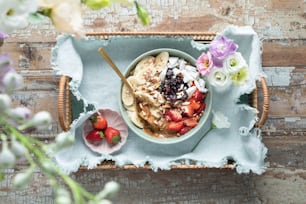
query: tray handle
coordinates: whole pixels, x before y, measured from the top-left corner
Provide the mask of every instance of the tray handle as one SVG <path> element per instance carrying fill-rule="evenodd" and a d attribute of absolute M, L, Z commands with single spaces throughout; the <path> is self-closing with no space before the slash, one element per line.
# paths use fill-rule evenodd
<path fill-rule="evenodd" d="M 260 116 L 258 121 L 256 122 L 255 127 L 260 127 L 264 125 L 267 119 L 268 114 L 269 110 L 269 100 L 270 102 L 269 90 L 267 84 L 267 83 L 264 77 L 261 77 L 260 81 L 263 94 L 263 103 L 261 112 L 261 116 Z M 258 103 L 259 99 L 258 92 L 258 84 L 257 86 L 258 81 L 256 82 L 256 86 L 257 88 L 253 91 L 252 96 L 252 106 L 257 109 L 258 109 Z"/>
<path fill-rule="evenodd" d="M 70 125 L 72 121 L 72 110 L 70 98 L 70 91 L 69 84 L 70 78 L 67 76 L 61 76 L 59 83 L 58 105 L 58 112 L 59 122 L 61 127 L 64 131 L 68 131 L 70 129 Z"/>

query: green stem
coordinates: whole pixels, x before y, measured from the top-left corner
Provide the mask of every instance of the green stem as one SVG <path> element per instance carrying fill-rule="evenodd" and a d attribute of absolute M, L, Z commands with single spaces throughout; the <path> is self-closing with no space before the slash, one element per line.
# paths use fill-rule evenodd
<path fill-rule="evenodd" d="M 12 126 L 6 122 L 1 118 L 0 123 L 0 124 L 4 125 L 7 131 L 15 135 L 18 140 L 29 150 L 33 153 L 34 157 L 36 157 L 39 166 L 49 178 L 55 181 L 57 181 L 57 180 L 53 173 L 50 173 L 50 169 L 45 169 L 45 167 L 41 164 L 45 161 L 50 160 L 47 156 L 46 157 L 44 152 L 40 151 L 41 148 L 33 148 L 33 144 L 41 147 L 45 144 L 33 138 L 29 137 L 26 137 L 23 135 L 17 130 Z M 51 161 L 50 163 L 51 167 L 55 172 L 69 187 L 71 189 L 74 201 L 76 204 L 81 203 L 85 203 L 85 201 L 83 197 L 84 196 L 89 200 L 95 198 L 93 197 L 95 196 L 88 192 L 76 182 L 68 176 L 59 170 L 57 166 Z M 30 163 L 34 162 L 32 158 L 31 159 L 27 158 Z"/>
<path fill-rule="evenodd" d="M 191 152 L 193 152 L 197 147 L 205 136 L 212 130 L 215 128 L 212 126 L 211 126 L 209 130 L 202 136 L 192 149 Z"/>

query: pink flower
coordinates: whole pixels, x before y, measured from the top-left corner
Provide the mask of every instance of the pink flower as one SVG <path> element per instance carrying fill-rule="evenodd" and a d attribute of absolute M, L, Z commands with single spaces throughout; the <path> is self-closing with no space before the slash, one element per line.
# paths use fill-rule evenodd
<path fill-rule="evenodd" d="M 213 66 L 212 56 L 210 52 L 207 52 L 207 55 L 206 53 L 202 53 L 199 57 L 196 62 L 196 66 L 200 74 L 204 75 L 208 75 L 210 73 L 211 69 Z"/>

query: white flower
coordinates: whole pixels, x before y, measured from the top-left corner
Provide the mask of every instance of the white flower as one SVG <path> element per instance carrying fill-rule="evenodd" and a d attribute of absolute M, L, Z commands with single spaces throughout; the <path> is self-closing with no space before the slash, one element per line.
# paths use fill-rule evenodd
<path fill-rule="evenodd" d="M 34 127 L 38 129 L 42 129 L 49 128 L 50 125 L 52 120 L 50 113 L 46 111 L 41 111 L 37 113 L 36 113 L 32 119 L 18 127 L 18 129 L 23 130 L 28 129 L 26 128 Z"/>
<path fill-rule="evenodd" d="M 38 0 L 0 0 L 0 28 L 1 32 L 7 33 L 7 34 L 12 32 L 16 29 L 25 28 L 28 24 L 28 18 L 29 14 L 36 11 L 38 7 Z"/>
<path fill-rule="evenodd" d="M 34 126 L 37 128 L 45 128 L 49 127 L 49 126 L 51 123 L 52 119 L 50 113 L 46 111 L 41 111 L 37 113 L 36 113 L 32 119 L 33 125 Z"/>
<path fill-rule="evenodd" d="M 7 138 L 6 136 L 2 134 L 1 136 L 2 142 L 2 149 L 0 153 L 0 168 L 12 168 L 15 164 L 16 158 L 14 154 L 12 153 L 8 147 Z"/>
<path fill-rule="evenodd" d="M 75 140 L 74 136 L 69 132 L 61 132 L 63 133 L 58 134 L 55 139 L 57 149 L 61 149 L 65 147 L 69 146 L 73 144 Z"/>
<path fill-rule="evenodd" d="M 69 192 L 65 189 L 61 187 L 59 187 L 56 189 L 56 193 L 55 204 L 70 204 L 72 203 Z"/>
<path fill-rule="evenodd" d="M 0 94 L 0 113 L 5 111 L 10 107 L 11 103 L 11 98 L 6 94 Z"/>
<path fill-rule="evenodd" d="M 226 58 L 224 64 L 224 68 L 228 70 L 231 73 L 235 73 L 239 71 L 242 68 L 246 66 L 246 63 L 243 57 L 240 52 L 235 52 L 235 53 L 231 55 Z"/>
<path fill-rule="evenodd" d="M 28 183 L 30 182 L 32 174 L 33 174 L 34 170 L 34 168 L 30 168 L 25 171 L 20 173 L 19 173 L 14 177 L 13 184 L 15 187 L 16 188 L 20 190 L 25 188 Z"/>
<path fill-rule="evenodd" d="M 229 128 L 231 126 L 230 122 L 229 122 L 227 117 L 221 112 L 220 111 L 214 112 L 213 110 L 213 116 L 212 123 L 214 128 L 219 128 L 217 129 L 225 128 Z"/>
<path fill-rule="evenodd" d="M 108 196 L 113 196 L 119 191 L 120 187 L 120 186 L 117 182 L 113 181 L 109 181 L 111 182 L 106 183 L 103 189 L 96 195 L 96 199 L 102 200 L 102 199 L 107 197 Z"/>
<path fill-rule="evenodd" d="M 23 79 L 21 75 L 15 72 L 10 72 L 6 74 L 3 79 L 3 83 L 5 87 L 7 92 L 9 93 L 13 91 L 14 90 L 21 88 L 23 84 Z"/>
<path fill-rule="evenodd" d="M 39 6 L 43 9 L 49 9 L 51 10 L 50 17 L 56 29 L 62 32 L 74 34 L 78 37 L 84 37 L 85 35 L 81 13 L 81 1 L 75 0 L 40 0 Z"/>
<path fill-rule="evenodd" d="M 217 68 L 215 67 L 208 76 L 208 80 L 211 85 L 215 87 L 217 91 L 222 91 L 227 90 L 227 89 L 231 84 L 231 79 L 228 72 L 221 68 Z"/>
<path fill-rule="evenodd" d="M 11 151 L 14 153 L 17 158 L 20 157 L 24 156 L 28 152 L 24 145 L 22 145 L 19 141 L 18 142 L 14 136 L 10 137 L 12 138 Z"/>
<path fill-rule="evenodd" d="M 26 121 L 29 120 L 32 115 L 32 114 L 31 110 L 25 107 L 17 107 L 13 109 L 10 109 L 8 112 L 8 116 L 9 114 L 10 118 L 17 122 L 21 123 Z"/>

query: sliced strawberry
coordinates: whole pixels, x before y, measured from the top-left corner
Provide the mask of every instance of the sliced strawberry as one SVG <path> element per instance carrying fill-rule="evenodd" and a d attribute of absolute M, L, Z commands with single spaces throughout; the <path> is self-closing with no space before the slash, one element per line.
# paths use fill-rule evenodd
<path fill-rule="evenodd" d="M 206 107 L 206 103 L 201 103 L 201 106 L 200 107 L 196 112 L 197 115 L 201 114 L 205 109 Z"/>
<path fill-rule="evenodd" d="M 192 96 L 195 100 L 196 101 L 202 102 L 204 98 L 204 94 L 202 92 L 201 93 L 199 89 L 196 89 Z"/>
<path fill-rule="evenodd" d="M 183 122 L 185 126 L 193 128 L 194 127 L 198 124 L 197 120 L 194 118 L 188 118 L 184 120 L 183 121 Z"/>
<path fill-rule="evenodd" d="M 191 104 L 187 105 L 185 105 L 181 107 L 183 117 L 184 116 L 189 117 L 189 118 L 193 116 L 194 112 L 194 109 L 193 109 Z"/>
<path fill-rule="evenodd" d="M 168 131 L 175 132 L 179 132 L 184 126 L 183 122 L 182 121 L 178 122 L 176 122 L 170 121 L 168 124 L 167 129 Z"/>
<path fill-rule="evenodd" d="M 176 109 L 168 109 L 164 112 L 166 113 L 164 114 L 168 121 L 172 121 L 177 122 L 182 121 L 182 116 L 180 112 Z"/>
<path fill-rule="evenodd" d="M 179 132 L 179 135 L 182 135 L 186 133 L 192 129 L 192 127 L 188 127 L 187 126 L 183 127 Z"/>
<path fill-rule="evenodd" d="M 198 101 L 197 101 L 193 98 L 191 98 L 189 101 L 191 105 L 191 106 L 195 112 L 197 110 L 201 107 L 201 103 Z"/>

